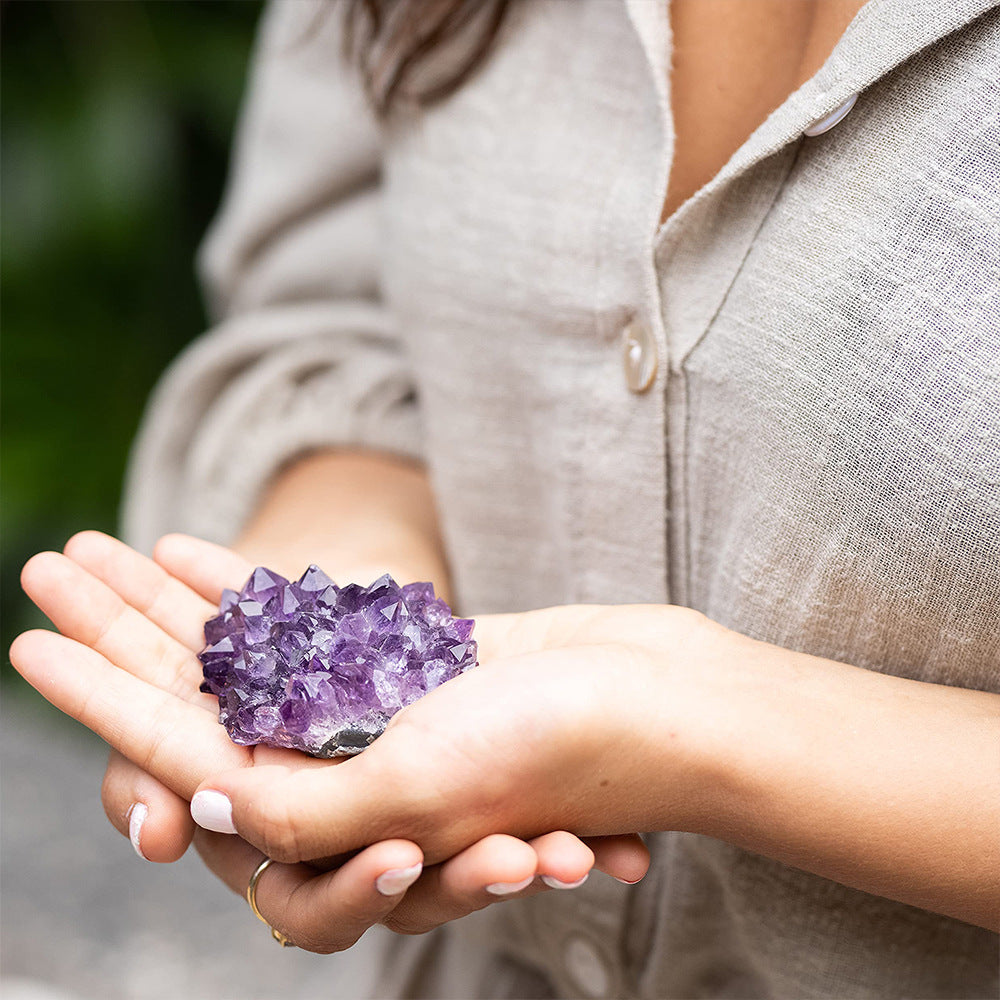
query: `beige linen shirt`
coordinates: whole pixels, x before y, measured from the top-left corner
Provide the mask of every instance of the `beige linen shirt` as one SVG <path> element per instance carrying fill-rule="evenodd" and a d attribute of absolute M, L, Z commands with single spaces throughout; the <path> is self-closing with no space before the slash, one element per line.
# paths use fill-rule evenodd
<path fill-rule="evenodd" d="M 1000 9 L 982 0 L 870 0 L 823 67 L 764 122 L 708 185 L 659 225 L 673 145 L 669 92 L 669 18 L 660 0 L 546 0 L 515 4 L 496 52 L 458 93 L 429 111 L 400 110 L 384 128 L 375 123 L 339 56 L 338 13 L 311 34 L 312 3 L 278 3 L 266 13 L 226 200 L 200 258 L 217 326 L 182 355 L 158 387 L 132 457 L 124 514 L 126 536 L 144 549 L 168 529 L 231 540 L 277 466 L 307 449 L 352 443 L 423 458 L 433 478 L 459 607 L 471 615 L 572 602 L 677 602 L 763 641 L 918 680 L 1000 691 Z M 817 997 L 996 996 L 998 938 L 982 929 L 856 891 L 701 836 L 652 834 L 653 870 L 634 888 L 595 875 L 584 888 L 497 906 L 421 939 L 394 939 L 378 993 L 437 996 Z M 858 93 L 856 105 L 834 129 L 813 138 L 803 132 Z"/>

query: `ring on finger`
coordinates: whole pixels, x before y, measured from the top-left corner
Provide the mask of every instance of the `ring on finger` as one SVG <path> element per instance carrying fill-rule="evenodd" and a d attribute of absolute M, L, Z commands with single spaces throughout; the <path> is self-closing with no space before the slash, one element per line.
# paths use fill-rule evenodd
<path fill-rule="evenodd" d="M 288 937 L 278 930 L 270 925 L 259 909 L 256 900 L 257 886 L 260 878 L 273 862 L 271 858 L 264 858 L 252 874 L 245 894 L 248 903 L 255 916 L 269 927 L 272 937 L 283 947 L 295 947 Z"/>

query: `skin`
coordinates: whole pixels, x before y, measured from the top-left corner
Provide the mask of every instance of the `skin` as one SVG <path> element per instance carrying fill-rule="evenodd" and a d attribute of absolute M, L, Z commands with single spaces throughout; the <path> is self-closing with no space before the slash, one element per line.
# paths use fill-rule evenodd
<path fill-rule="evenodd" d="M 672 0 L 670 7 L 673 47 L 671 97 L 676 143 L 662 219 L 672 215 L 681 204 L 709 181 L 772 111 L 819 70 L 862 5 L 864 0 L 752 0 Z"/>
<path fill-rule="evenodd" d="M 199 787 L 229 795 L 239 837 L 198 830 L 194 841 L 209 867 L 240 894 L 263 854 L 280 859 L 261 879 L 257 900 L 269 922 L 312 951 L 339 951 L 378 920 L 404 932 L 419 932 L 497 900 L 484 886 L 542 873 L 573 882 L 593 864 L 630 882 L 641 877 L 649 860 L 631 829 L 685 829 L 708 834 L 858 888 L 996 929 L 1000 780 L 993 765 L 1000 742 L 998 696 L 900 680 L 753 642 L 676 607 L 566 608 L 479 619 L 482 668 L 409 708 L 371 750 L 346 764 L 318 763 L 288 752 L 233 748 L 195 691 L 200 628 L 220 590 L 244 580 L 250 560 L 293 574 L 314 560 L 342 579 L 370 580 L 388 569 L 401 579 L 431 579 L 448 596 L 447 572 L 429 483 L 421 468 L 371 454 L 311 455 L 281 472 L 232 552 L 176 536 L 160 542 L 154 564 L 95 532 L 74 537 L 63 555 L 41 554 L 24 567 L 24 587 L 66 636 L 26 633 L 10 650 L 14 665 L 49 699 L 114 744 L 102 796 L 111 822 L 124 834 L 133 803 L 149 806 L 140 841 L 145 856 L 168 862 L 183 853 L 194 831 L 187 802 Z M 663 219 L 709 180 L 767 115 L 818 69 L 861 4 L 854 0 L 673 0 L 672 98 L 677 140 Z M 427 866 L 409 890 L 388 900 L 372 889 L 378 874 L 422 863 Z M 471 721 L 467 738 L 437 739 L 442 728 L 453 731 L 457 708 Z M 332 873 L 301 862 L 358 852 Z M 627 760 L 613 750 L 625 728 L 636 740 Z M 144 724 L 136 728 L 120 705 L 145 705 Z M 512 749 L 507 738 L 512 722 L 531 737 Z M 516 694 L 518 676 L 532 679 L 529 704 Z M 385 792 L 375 804 L 367 792 L 375 781 Z M 537 878 L 521 896 L 545 889 Z"/>

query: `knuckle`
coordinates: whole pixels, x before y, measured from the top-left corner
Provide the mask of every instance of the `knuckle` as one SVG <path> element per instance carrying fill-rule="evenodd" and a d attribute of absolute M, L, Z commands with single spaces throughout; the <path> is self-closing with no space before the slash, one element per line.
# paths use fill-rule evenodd
<path fill-rule="evenodd" d="M 352 947 L 360 938 L 360 934 L 340 935 L 333 937 L 326 936 L 309 931 L 297 936 L 290 933 L 291 940 L 299 947 L 317 954 L 332 954 L 345 951 Z"/>
<path fill-rule="evenodd" d="M 285 900 L 280 913 L 276 913 L 276 924 L 298 948 L 319 954 L 331 954 L 347 950 L 354 945 L 373 922 L 369 915 L 366 920 L 357 919 L 348 911 L 341 912 L 340 919 L 332 923 L 328 920 L 318 918 L 313 910 L 306 910 L 295 904 L 295 892 Z"/>
<path fill-rule="evenodd" d="M 718 636 L 725 634 L 726 630 L 711 620 L 702 611 L 678 606 L 669 606 L 666 610 L 670 627 L 675 638 L 675 642 L 679 647 L 698 648 L 705 642 L 713 643 Z"/>
<path fill-rule="evenodd" d="M 678 621 L 683 622 L 692 627 L 705 625 L 709 620 L 708 617 L 701 611 L 696 609 L 684 606 L 671 606 L 671 613 Z"/>
<path fill-rule="evenodd" d="M 291 809 L 287 796 L 279 790 L 273 789 L 259 796 L 252 805 L 250 811 L 250 820 L 258 832 L 261 848 L 268 857 L 283 863 L 295 863 L 302 860 L 300 849 L 300 839 L 294 814 Z"/>
<path fill-rule="evenodd" d="M 324 938 L 310 930 L 289 927 L 281 930 L 296 947 L 302 950 L 317 954 L 330 954 L 342 950 L 336 943 Z"/>
<path fill-rule="evenodd" d="M 146 591 L 136 609 L 143 615 L 151 618 L 158 615 L 167 596 L 169 577 L 163 576 L 157 578 L 150 588 Z"/>
<path fill-rule="evenodd" d="M 106 773 L 101 785 L 101 799 L 104 812 L 109 822 L 120 832 L 126 832 L 125 813 L 121 806 L 120 796 L 117 792 L 117 784 L 110 774 Z"/>
<path fill-rule="evenodd" d="M 156 651 L 156 660 L 153 670 L 154 676 L 162 678 L 163 689 L 181 700 L 190 701 L 198 691 L 200 670 L 196 670 L 196 662 L 186 655 L 179 654 L 175 647 L 165 640 L 158 640 Z"/>
<path fill-rule="evenodd" d="M 417 936 L 427 933 L 436 928 L 439 924 L 435 922 L 422 919 L 417 915 L 398 911 L 392 912 L 382 919 L 382 923 L 389 930 L 397 934 L 407 936 Z"/>
<path fill-rule="evenodd" d="M 120 800 L 119 790 L 120 786 L 120 781 L 114 769 L 109 765 L 103 777 L 101 785 L 101 798 L 106 812 Z"/>
<path fill-rule="evenodd" d="M 151 713 L 148 741 L 141 753 L 141 759 L 137 762 L 142 770 L 153 775 L 170 772 L 169 744 L 172 733 L 172 720 L 165 704 L 161 704 Z"/>
<path fill-rule="evenodd" d="M 113 632 L 122 622 L 125 611 L 125 604 L 121 602 L 115 604 L 94 628 L 84 641 L 98 652 L 105 653 L 109 652 L 107 641 Z"/>

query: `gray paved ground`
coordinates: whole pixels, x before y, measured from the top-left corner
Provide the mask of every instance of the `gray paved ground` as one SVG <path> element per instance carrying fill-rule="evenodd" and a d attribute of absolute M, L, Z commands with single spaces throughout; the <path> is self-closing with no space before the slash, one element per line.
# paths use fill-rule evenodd
<path fill-rule="evenodd" d="M 364 988 L 366 957 L 359 949 L 342 956 L 323 957 L 278 947 L 242 901 L 204 871 L 194 852 L 173 866 L 152 865 L 137 858 L 128 842 L 109 826 L 100 805 L 99 790 L 106 752 L 103 743 L 36 698 L 6 697 L 0 710 L 0 758 L 2 762 L 2 816 L 0 820 L 0 994 L 7 1000 L 132 1000 L 170 1000 L 231 997 L 247 1000 L 334 998 L 349 1000 Z"/>

